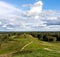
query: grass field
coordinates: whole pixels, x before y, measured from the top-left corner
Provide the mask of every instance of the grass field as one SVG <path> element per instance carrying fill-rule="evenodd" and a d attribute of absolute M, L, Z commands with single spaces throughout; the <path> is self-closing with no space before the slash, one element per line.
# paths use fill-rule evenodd
<path fill-rule="evenodd" d="M 34 46 L 34 43 L 33 43 L 25 48 L 22 52 L 20 52 L 16 53 L 13 57 L 60 57 L 60 44 L 58 43 L 50 43 L 44 42 L 40 42 L 40 45 L 37 45 L 37 42 Z"/>
<path fill-rule="evenodd" d="M 10 57 L 60 57 L 60 42 L 54 42 L 56 43 L 52 42 L 47 42 L 41 41 L 36 38 L 35 38 L 28 34 L 23 34 L 18 37 L 14 36 L 12 36 L 10 37 L 14 40 L 12 41 L 8 41 L 7 43 L 3 43 L 2 46 L 2 48 L 0 50 L 0 54 L 1 56 L 0 57 L 2 56 L 3 57 L 8 54 L 11 53 L 12 53 L 12 56 Z M 21 51 L 21 50 L 23 47 L 25 48 Z M 27 45 L 28 46 L 24 47 L 25 45 Z M 28 43 L 32 42 L 31 44 Z M 10 56 L 5 56 L 7 57 L 11 56 L 9 55 Z M 26 44 L 28 44 L 30 45 L 28 45 Z M 5 54 L 5 55 L 4 56 L 4 54 Z"/>

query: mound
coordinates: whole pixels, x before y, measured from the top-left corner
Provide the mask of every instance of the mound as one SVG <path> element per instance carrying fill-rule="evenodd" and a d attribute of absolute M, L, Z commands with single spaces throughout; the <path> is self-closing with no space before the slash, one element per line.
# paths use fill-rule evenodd
<path fill-rule="evenodd" d="M 34 46 L 38 45 L 38 39 L 35 38 L 28 34 L 24 34 L 26 33 L 19 35 L 18 37 L 15 35 L 8 37 L 11 39 L 13 39 L 7 42 L 4 42 L 1 46 L 0 50 L 0 54 L 13 52 L 14 51 L 19 51 L 24 47 L 24 51 L 28 46 L 29 49 L 28 44 L 29 45 L 31 49 L 33 47 L 34 49 Z M 23 46 L 28 45 L 26 47 Z M 28 43 L 33 42 L 30 44 Z M 36 45 L 36 43 L 37 43 L 37 44 Z"/>

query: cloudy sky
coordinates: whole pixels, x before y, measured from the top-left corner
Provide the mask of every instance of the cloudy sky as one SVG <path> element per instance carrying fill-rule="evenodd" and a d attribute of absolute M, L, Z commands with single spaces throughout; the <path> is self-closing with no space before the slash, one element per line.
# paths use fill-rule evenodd
<path fill-rule="evenodd" d="M 60 31 L 60 0 L 0 0 L 0 31 Z"/>

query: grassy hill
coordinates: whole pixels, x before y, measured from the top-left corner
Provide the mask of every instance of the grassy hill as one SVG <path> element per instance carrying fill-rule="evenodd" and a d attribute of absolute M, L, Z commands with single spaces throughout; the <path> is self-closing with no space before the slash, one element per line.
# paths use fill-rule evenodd
<path fill-rule="evenodd" d="M 10 55 L 13 55 L 11 57 L 60 57 L 60 43 L 57 42 L 57 43 L 49 43 L 49 42 L 40 41 L 40 40 L 38 40 L 37 38 L 32 37 L 31 35 L 28 34 L 25 34 L 25 33 L 18 36 L 17 35 L 14 35 L 9 37 L 10 39 L 13 39 L 9 41 L 2 43 L 1 48 L 0 48 L 0 54 L 1 56 L 5 56 L 6 54 L 10 54 L 10 55 L 7 56 L 5 57 L 9 57 Z M 29 44 L 30 42 L 31 44 Z M 21 49 L 23 50 L 21 51 Z M 10 54 L 11 52 L 12 54 Z M 32 43 L 31 43 L 32 42 Z M 25 47 L 24 46 L 25 46 Z M 23 47 L 24 47 L 24 48 Z M 23 48 L 23 49 L 22 48 Z M 5 54 L 5 55 L 4 54 Z"/>

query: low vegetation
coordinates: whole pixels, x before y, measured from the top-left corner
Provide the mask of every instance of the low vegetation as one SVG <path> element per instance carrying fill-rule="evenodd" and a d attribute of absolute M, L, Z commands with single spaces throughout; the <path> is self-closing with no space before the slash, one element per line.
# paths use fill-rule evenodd
<path fill-rule="evenodd" d="M 1 32 L 0 35 L 0 57 L 60 57 L 60 32 Z"/>

